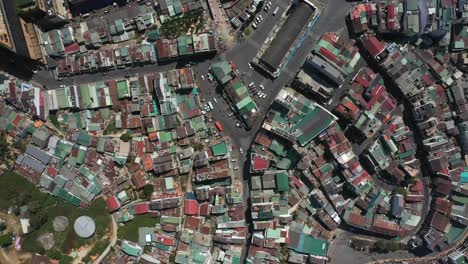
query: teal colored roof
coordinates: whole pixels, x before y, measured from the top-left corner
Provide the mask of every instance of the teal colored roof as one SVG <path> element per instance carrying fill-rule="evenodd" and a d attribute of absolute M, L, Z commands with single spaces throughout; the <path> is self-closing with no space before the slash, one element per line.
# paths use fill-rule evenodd
<path fill-rule="evenodd" d="M 460 181 L 463 183 L 468 183 L 468 172 L 464 171 L 466 172 L 462 172 L 461 174 Z"/>
<path fill-rule="evenodd" d="M 334 119 L 331 115 L 326 115 L 320 113 L 324 110 L 317 107 L 310 111 L 294 126 L 294 129 L 299 129 L 302 133 L 297 139 L 300 145 L 304 146 L 317 136 L 322 132 L 329 126 L 331 125 Z M 311 123 L 316 122 L 317 117 L 321 119 L 318 125 L 314 127 L 309 127 Z"/>
<path fill-rule="evenodd" d="M 281 192 L 290 190 L 289 189 L 288 176 L 286 173 L 278 173 L 274 176 L 276 177 L 276 182 L 277 190 Z"/>
<path fill-rule="evenodd" d="M 230 64 L 226 61 L 221 61 L 223 62 L 220 62 L 213 64 L 211 68 L 211 72 L 213 73 L 214 78 L 215 78 L 219 81 L 217 82 L 222 82 L 223 78 L 231 72 L 232 72 L 232 68 Z"/>
<path fill-rule="evenodd" d="M 227 145 L 224 141 L 213 146 L 212 147 L 213 154 L 214 156 L 218 156 L 227 154 Z"/>
<path fill-rule="evenodd" d="M 300 253 L 308 254 L 316 256 L 321 256 L 326 257 L 328 248 L 328 243 L 327 241 L 318 239 L 311 236 L 310 235 L 302 234 L 300 238 L 299 242 L 296 248 L 292 248 L 296 251 Z"/>
<path fill-rule="evenodd" d="M 130 245 L 128 241 L 123 241 L 125 242 L 122 242 L 121 250 L 128 255 L 137 257 L 142 254 L 143 251 L 141 247 L 133 246 L 135 245 Z"/>
<path fill-rule="evenodd" d="M 78 136 L 78 138 L 77 143 L 84 146 L 90 146 L 92 137 L 90 135 L 83 131 L 81 131 Z"/>
<path fill-rule="evenodd" d="M 148 32 L 148 40 L 149 42 L 153 42 L 159 39 L 160 37 L 159 31 L 157 29 L 153 29 Z"/>

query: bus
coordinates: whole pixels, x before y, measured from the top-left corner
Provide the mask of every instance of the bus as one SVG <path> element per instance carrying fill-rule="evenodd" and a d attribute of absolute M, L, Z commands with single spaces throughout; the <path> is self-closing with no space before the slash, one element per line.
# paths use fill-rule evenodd
<path fill-rule="evenodd" d="M 223 128 L 220 122 L 218 121 L 216 121 L 215 124 L 217 128 L 219 131 L 220 132 L 224 131 L 223 130 Z"/>

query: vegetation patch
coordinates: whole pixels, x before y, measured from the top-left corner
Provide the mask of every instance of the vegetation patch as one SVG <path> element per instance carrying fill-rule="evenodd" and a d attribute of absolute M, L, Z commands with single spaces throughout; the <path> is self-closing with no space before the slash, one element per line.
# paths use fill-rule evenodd
<path fill-rule="evenodd" d="M 97 256 L 101 254 L 106 249 L 109 244 L 108 241 L 98 241 L 91 250 L 86 256 L 82 258 L 82 262 L 87 263 L 93 259 L 90 259 L 94 256 Z"/>
<path fill-rule="evenodd" d="M 59 122 L 56 114 L 49 114 L 49 118 L 51 122 L 56 128 L 60 129 L 62 128 L 62 124 Z"/>
<path fill-rule="evenodd" d="M 0 175 L 0 183 L 3 187 L 0 193 L 0 210 L 5 211 L 11 207 L 18 208 L 25 205 L 27 206 L 31 216 L 30 220 L 31 226 L 34 231 L 23 236 L 22 241 L 23 248 L 27 251 L 36 253 L 43 254 L 44 250 L 36 239 L 44 234 L 53 233 L 55 242 L 55 248 L 62 254 L 68 254 L 73 249 L 87 244 L 91 244 L 101 239 L 109 230 L 109 217 L 104 200 L 100 198 L 95 200 L 89 208 L 85 209 L 76 207 L 54 196 L 41 192 L 31 183 L 16 173 L 11 172 L 7 172 Z M 76 235 L 73 229 L 73 223 L 81 215 L 86 215 L 94 219 L 96 224 L 96 232 L 93 237 L 86 239 L 81 238 Z M 71 223 L 64 232 L 55 232 L 53 226 L 53 220 L 58 216 L 65 216 Z M 17 209 L 14 213 L 18 213 Z"/>
<path fill-rule="evenodd" d="M 103 133 L 105 135 L 107 135 L 114 134 L 116 131 L 117 130 L 115 125 L 115 121 L 111 122 L 106 126 L 106 127 Z"/>
<path fill-rule="evenodd" d="M 140 216 L 135 216 L 135 218 L 129 222 L 125 223 L 124 227 L 119 227 L 118 232 L 118 237 L 121 239 L 130 240 L 128 241 L 138 242 L 138 229 L 141 227 L 154 227 L 160 221 L 159 217 L 152 217 L 148 215 L 138 215 Z"/>
<path fill-rule="evenodd" d="M 202 9 L 198 9 L 189 12 L 181 16 L 168 19 L 162 25 L 160 29 L 161 35 L 166 38 L 172 39 L 181 36 L 185 35 L 190 32 L 192 27 L 194 27 L 196 32 L 204 28 L 205 23 L 206 19 L 204 17 Z"/>

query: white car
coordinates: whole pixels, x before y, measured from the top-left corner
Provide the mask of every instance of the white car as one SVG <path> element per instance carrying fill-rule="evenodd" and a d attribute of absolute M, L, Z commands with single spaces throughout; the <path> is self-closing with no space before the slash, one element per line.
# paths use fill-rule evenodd
<path fill-rule="evenodd" d="M 248 86 L 249 88 L 254 86 L 254 82 L 251 82 Z"/>
<path fill-rule="evenodd" d="M 259 23 L 261 20 L 260 15 L 258 15 L 255 20 Z"/>
<path fill-rule="evenodd" d="M 239 122 L 237 122 L 236 125 L 236 127 L 240 128 L 239 127 L 241 126 Z"/>
<path fill-rule="evenodd" d="M 228 117 L 230 117 L 234 115 L 234 113 L 232 111 L 229 115 L 228 113 Z"/>
<path fill-rule="evenodd" d="M 248 64 L 249 68 L 249 69 L 253 69 L 252 65 L 251 64 L 251 63 Z"/>
<path fill-rule="evenodd" d="M 257 28 L 257 24 L 258 23 L 254 22 L 253 21 L 252 26 L 255 30 Z"/>
<path fill-rule="evenodd" d="M 239 148 L 240 153 L 243 153 L 244 152 L 242 148 Z"/>
<path fill-rule="evenodd" d="M 213 100 L 216 104 L 217 103 L 217 99 L 215 98 L 213 98 Z"/>
<path fill-rule="evenodd" d="M 205 79 L 204 75 L 201 75 L 202 80 L 206 80 Z"/>
<path fill-rule="evenodd" d="M 260 23 L 263 19 L 262 15 L 260 14 L 258 15 L 259 19 L 259 21 Z"/>
<path fill-rule="evenodd" d="M 259 86 L 263 91 L 265 87 L 261 84 Z"/>

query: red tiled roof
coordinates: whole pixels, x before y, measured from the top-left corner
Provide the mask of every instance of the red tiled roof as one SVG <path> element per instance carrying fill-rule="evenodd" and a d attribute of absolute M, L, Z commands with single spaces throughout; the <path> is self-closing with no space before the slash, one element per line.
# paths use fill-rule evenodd
<path fill-rule="evenodd" d="M 185 200 L 184 209 L 185 214 L 188 215 L 199 215 L 200 211 L 199 204 L 196 200 Z"/>
<path fill-rule="evenodd" d="M 49 177 L 54 178 L 55 178 L 55 175 L 56 177 L 58 173 L 56 168 L 49 166 L 47 169 L 47 173 Z"/>
<path fill-rule="evenodd" d="M 152 156 L 148 154 L 147 154 L 143 156 L 142 160 L 143 166 L 146 172 L 147 171 L 152 171 L 154 169 L 154 165 Z"/>
<path fill-rule="evenodd" d="M 269 165 L 269 161 L 265 159 L 261 158 L 257 156 L 255 156 L 253 160 L 253 167 L 255 171 L 259 171 L 268 169 Z"/>
<path fill-rule="evenodd" d="M 201 227 L 200 231 L 202 234 L 209 235 L 211 234 L 211 227 L 209 226 L 205 226 Z"/>
<path fill-rule="evenodd" d="M 196 230 L 198 229 L 201 223 L 201 219 L 199 217 L 187 216 L 186 219 L 185 223 L 185 227 L 189 229 Z"/>
<path fill-rule="evenodd" d="M 171 246 L 175 245 L 175 241 L 174 238 L 172 238 L 167 236 L 159 235 L 158 237 L 157 235 L 156 242 L 157 242 L 161 243 L 167 246 Z"/>
<path fill-rule="evenodd" d="M 148 203 L 146 202 L 142 202 L 144 203 L 135 204 L 133 207 L 136 215 L 145 214 L 148 212 L 149 208 Z"/>
<path fill-rule="evenodd" d="M 452 203 L 450 200 L 443 198 L 437 197 L 434 204 L 435 210 L 436 210 L 444 214 L 448 214 L 451 213 L 452 209 Z"/>
<path fill-rule="evenodd" d="M 370 178 L 370 177 L 367 171 L 364 171 L 361 175 L 352 181 L 352 185 L 355 186 L 367 179 Z"/>
<path fill-rule="evenodd" d="M 370 110 L 372 107 L 379 99 L 385 90 L 385 87 L 382 85 L 378 84 L 377 87 L 374 88 L 371 93 L 372 97 L 367 104 L 366 107 L 367 110 Z"/>
<path fill-rule="evenodd" d="M 442 232 L 445 232 L 449 224 L 450 220 L 448 217 L 438 212 L 435 212 L 432 216 L 430 225 L 436 229 Z"/>
<path fill-rule="evenodd" d="M 376 218 L 375 217 L 373 222 L 372 229 L 372 230 L 379 233 L 391 236 L 396 236 L 398 233 L 399 228 L 398 224 L 394 222 L 390 222 L 384 221 L 380 219 Z"/>
<path fill-rule="evenodd" d="M 322 47 L 319 50 L 320 54 L 321 54 L 328 59 L 332 61 L 335 61 L 336 57 L 332 52 L 327 49 L 326 49 Z"/>
<path fill-rule="evenodd" d="M 121 205 L 117 198 L 115 196 L 111 196 L 106 199 L 106 204 L 109 212 L 112 212 L 119 209 Z"/>
<path fill-rule="evenodd" d="M 144 172 L 140 169 L 141 170 L 138 170 L 134 173 L 132 175 L 132 181 L 138 189 L 143 187 L 147 183 L 146 181 Z"/>
<path fill-rule="evenodd" d="M 80 51 L 80 47 L 78 43 L 73 43 L 73 44 L 66 47 L 65 46 L 64 52 L 65 50 L 65 54 L 70 54 L 75 53 L 79 51 Z"/>
<path fill-rule="evenodd" d="M 297 188 L 301 188 L 303 186 L 303 182 L 299 180 L 296 176 L 295 177 L 293 174 L 292 179 L 296 187 Z"/>
<path fill-rule="evenodd" d="M 385 48 L 383 45 L 376 37 L 372 36 L 368 38 L 364 38 L 364 39 L 363 43 L 367 50 L 368 50 L 369 54 L 373 56 L 374 57 L 380 54 Z"/>
<path fill-rule="evenodd" d="M 22 119 L 22 118 L 21 114 L 18 113 L 12 122 L 12 124 L 16 127 L 18 127 L 19 124 Z"/>
<path fill-rule="evenodd" d="M 204 216 L 208 216 L 210 213 L 209 208 L 210 210 L 210 204 L 206 203 L 204 203 L 200 205 L 200 215 Z"/>

